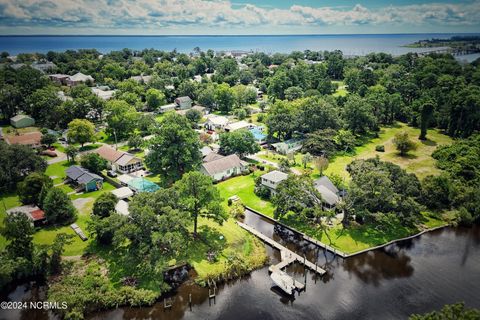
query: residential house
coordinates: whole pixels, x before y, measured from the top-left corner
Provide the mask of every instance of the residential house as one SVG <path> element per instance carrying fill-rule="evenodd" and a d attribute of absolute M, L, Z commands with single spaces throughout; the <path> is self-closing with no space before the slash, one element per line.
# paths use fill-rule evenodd
<path fill-rule="evenodd" d="M 89 75 L 86 75 L 80 72 L 79 72 L 72 76 L 69 76 L 66 80 L 66 85 L 71 86 L 76 86 L 82 84 L 93 84 L 94 82 L 95 81 L 93 77 Z"/>
<path fill-rule="evenodd" d="M 77 188 L 86 192 L 96 191 L 102 189 L 103 185 L 103 178 L 96 174 L 92 173 L 86 169 L 77 165 L 73 165 L 66 170 L 67 179 L 79 187 Z"/>
<path fill-rule="evenodd" d="M 237 155 L 234 154 L 211 161 L 202 163 L 199 171 L 211 177 L 214 181 L 218 181 L 226 179 L 233 176 L 241 174 L 247 168 L 248 164 L 240 159 Z"/>
<path fill-rule="evenodd" d="M 243 120 L 242 121 L 234 122 L 227 124 L 224 129 L 228 132 L 232 132 L 243 129 L 251 129 L 255 127 L 253 124 Z"/>
<path fill-rule="evenodd" d="M 205 146 L 200 149 L 200 153 L 202 154 L 202 158 L 204 158 L 210 154 L 214 152 L 213 151 L 210 147 L 206 146 Z"/>
<path fill-rule="evenodd" d="M 107 100 L 111 99 L 114 95 L 116 91 L 117 90 L 109 90 L 108 86 L 107 88 L 96 87 L 91 89 L 93 93 L 103 100 Z"/>
<path fill-rule="evenodd" d="M 51 74 L 47 76 L 54 82 L 60 85 L 67 85 L 67 80 L 70 76 L 66 74 Z"/>
<path fill-rule="evenodd" d="M 152 76 L 138 75 L 140 76 L 133 76 L 129 78 L 139 83 L 146 84 L 150 83 L 152 79 Z"/>
<path fill-rule="evenodd" d="M 215 115 L 210 115 L 205 123 L 205 128 L 208 130 L 223 130 L 229 124 L 229 120 L 227 117 Z"/>
<path fill-rule="evenodd" d="M 272 144 L 272 146 L 278 153 L 283 154 L 287 154 L 301 149 L 304 139 L 298 138 L 293 138 L 295 139 L 290 139 L 283 142 Z"/>
<path fill-rule="evenodd" d="M 45 223 L 46 221 L 46 217 L 44 211 L 39 208 L 38 206 L 32 205 L 26 205 L 22 206 L 16 207 L 10 209 L 5 212 L 8 214 L 24 214 L 31 222 L 34 227 L 39 226 Z"/>
<path fill-rule="evenodd" d="M 192 102 L 193 102 L 191 98 L 187 96 L 182 96 L 184 97 L 179 97 L 174 100 L 175 104 L 177 105 L 179 109 L 190 109 L 192 106 Z"/>
<path fill-rule="evenodd" d="M 10 145 L 17 144 L 28 146 L 34 148 L 40 148 L 41 146 L 41 142 L 42 134 L 39 132 L 29 132 L 31 133 L 27 133 L 19 135 L 14 135 L 6 136 L 5 138 L 5 142 Z"/>
<path fill-rule="evenodd" d="M 33 68 L 43 73 L 44 73 L 47 71 L 52 70 L 56 68 L 56 65 L 53 63 L 48 61 L 44 63 L 34 63 L 30 66 Z"/>
<path fill-rule="evenodd" d="M 277 170 L 275 170 L 267 173 L 261 176 L 261 184 L 266 187 L 270 189 L 272 195 L 275 194 L 277 188 L 280 183 L 288 178 L 288 174 L 285 173 Z"/>
<path fill-rule="evenodd" d="M 113 148 L 107 145 L 103 145 L 95 151 L 98 155 L 109 162 L 113 170 L 115 170 L 121 173 L 128 173 L 133 172 L 139 170 L 143 168 L 142 159 L 139 158 L 129 153 L 113 149 Z"/>
<path fill-rule="evenodd" d="M 223 158 L 224 156 L 221 155 L 217 153 L 212 151 L 212 152 L 207 155 L 203 157 L 203 162 L 209 162 Z"/>
<path fill-rule="evenodd" d="M 27 127 L 32 126 L 35 124 L 35 119 L 27 115 L 20 114 L 15 116 L 10 119 L 10 124 L 15 128 L 23 128 Z"/>
<path fill-rule="evenodd" d="M 323 175 L 322 177 L 314 181 L 314 185 L 317 191 L 321 194 L 324 205 L 324 209 L 334 209 L 336 205 L 340 200 L 340 192 L 337 187 L 333 184 L 329 178 Z"/>

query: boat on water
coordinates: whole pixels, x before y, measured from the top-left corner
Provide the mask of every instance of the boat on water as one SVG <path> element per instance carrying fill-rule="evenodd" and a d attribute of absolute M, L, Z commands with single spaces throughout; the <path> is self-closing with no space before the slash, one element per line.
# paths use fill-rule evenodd
<path fill-rule="evenodd" d="M 284 272 L 278 269 L 277 269 L 272 272 L 270 276 L 274 283 L 286 293 L 290 295 L 293 295 L 295 288 L 296 290 L 295 284 L 293 278 Z"/>

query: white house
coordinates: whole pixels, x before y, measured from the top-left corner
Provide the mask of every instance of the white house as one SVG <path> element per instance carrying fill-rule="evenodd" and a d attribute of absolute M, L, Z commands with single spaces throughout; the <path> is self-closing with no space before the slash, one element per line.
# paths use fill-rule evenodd
<path fill-rule="evenodd" d="M 104 100 L 108 100 L 112 98 L 116 91 L 117 90 L 103 90 L 102 88 L 98 88 L 91 88 L 92 92 L 100 98 Z"/>
<path fill-rule="evenodd" d="M 225 126 L 225 131 L 230 132 L 232 132 L 243 129 L 251 129 L 255 127 L 253 124 L 243 120 L 242 121 L 234 122 L 230 123 Z"/>
<path fill-rule="evenodd" d="M 93 84 L 95 80 L 94 79 L 92 76 L 83 74 L 84 73 L 79 72 L 72 76 L 69 76 L 66 80 L 66 84 L 69 86 L 75 86 L 81 84 L 86 84 L 88 83 Z"/>
<path fill-rule="evenodd" d="M 187 96 L 182 96 L 184 97 L 179 97 L 174 100 L 174 101 L 177 105 L 179 109 L 188 109 L 192 107 L 192 102 L 193 102 L 191 98 Z"/>
<path fill-rule="evenodd" d="M 261 176 L 261 184 L 266 187 L 268 187 L 271 191 L 273 195 L 274 193 L 275 195 L 276 189 L 280 183 L 288 178 L 288 174 L 285 173 L 277 170 L 275 170 L 267 173 Z"/>
<path fill-rule="evenodd" d="M 241 174 L 247 167 L 249 163 L 242 161 L 237 155 L 233 154 L 228 156 L 218 158 L 212 161 L 202 163 L 199 171 L 211 177 L 214 181 L 218 181 L 226 179 L 233 176 Z"/>
<path fill-rule="evenodd" d="M 218 130 L 216 129 L 223 130 L 229 124 L 229 120 L 227 117 L 215 115 L 210 115 L 205 123 L 205 128 L 208 130 Z"/>

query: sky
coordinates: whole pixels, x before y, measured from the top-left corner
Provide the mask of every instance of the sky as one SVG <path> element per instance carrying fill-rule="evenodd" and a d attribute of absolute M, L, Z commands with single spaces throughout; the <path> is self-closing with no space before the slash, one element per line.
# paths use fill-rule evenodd
<path fill-rule="evenodd" d="M 385 0 L 256 0 L 101 0 L 0 0 L 0 34 L 80 34 L 84 35 L 95 34 L 139 35 L 186 34 L 190 35 L 205 34 L 367 34 L 392 33 L 447 33 L 480 32 L 480 0 L 437 0 L 433 1 L 401 0 L 397 1 Z"/>

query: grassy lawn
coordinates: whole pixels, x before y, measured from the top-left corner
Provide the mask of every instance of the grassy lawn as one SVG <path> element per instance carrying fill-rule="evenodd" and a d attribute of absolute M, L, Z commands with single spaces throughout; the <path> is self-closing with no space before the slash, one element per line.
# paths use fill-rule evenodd
<path fill-rule="evenodd" d="M 86 241 L 82 241 L 69 225 L 65 226 L 59 227 L 45 227 L 41 229 L 34 234 L 34 243 L 37 244 L 49 245 L 52 244 L 57 234 L 62 233 L 70 234 L 74 236 L 71 244 L 65 246 L 64 256 L 75 256 L 82 255 L 92 240 L 90 238 Z M 87 227 L 87 223 L 90 219 L 90 215 L 93 205 L 94 199 L 91 199 L 82 209 L 78 211 L 78 217 L 75 222 L 84 232 L 88 237 Z"/>
<path fill-rule="evenodd" d="M 0 195 L 0 226 L 3 226 L 3 222 L 5 218 L 6 214 L 6 210 L 16 207 L 21 205 L 21 204 L 17 195 L 15 194 L 7 194 L 5 195 Z M 6 244 L 6 239 L 2 236 L 0 234 L 0 250 L 4 250 L 2 249 L 5 248 Z"/>
<path fill-rule="evenodd" d="M 345 96 L 349 93 L 348 92 L 345 85 L 343 81 L 333 81 L 331 82 L 338 85 L 338 87 L 335 93 L 333 93 L 333 96 L 336 97 L 341 96 Z"/>
<path fill-rule="evenodd" d="M 399 124 L 395 126 L 382 128 L 378 138 L 374 138 L 364 145 L 355 149 L 355 156 L 339 156 L 330 161 L 330 164 L 325 174 L 335 173 L 348 179 L 349 176 L 345 169 L 347 165 L 356 159 L 365 159 L 374 157 L 378 155 L 381 160 L 391 162 L 400 166 L 409 172 L 414 173 L 421 179 L 430 174 L 439 174 L 440 170 L 435 167 L 435 160 L 430 156 L 438 145 L 443 145 L 452 143 L 452 139 L 436 130 L 429 130 L 427 135 L 428 141 L 419 141 L 418 138 L 420 131 L 419 129 L 410 127 L 405 124 Z M 416 142 L 417 146 L 417 150 L 411 152 L 405 157 L 400 156 L 394 146 L 393 141 L 395 134 L 402 131 L 407 131 L 412 141 Z M 375 145 L 385 145 L 385 152 L 379 152 L 375 151 Z"/>
<path fill-rule="evenodd" d="M 240 176 L 232 178 L 217 184 L 217 187 L 223 199 L 223 203 L 226 208 L 228 198 L 234 195 L 239 196 L 243 204 L 261 212 L 265 214 L 273 216 L 273 212 L 274 208 L 270 202 L 262 200 L 254 194 L 255 178 L 265 173 L 262 171 L 258 171 L 247 176 Z"/>
<path fill-rule="evenodd" d="M 125 146 L 122 146 L 118 149 L 130 153 L 142 159 L 146 158 L 145 157 L 145 151 L 143 149 L 135 150 L 131 150 L 131 148 L 127 145 L 123 145 Z"/>
<path fill-rule="evenodd" d="M 264 125 L 264 122 L 259 122 L 258 119 L 259 115 L 263 115 L 264 117 L 264 119 L 266 119 L 266 115 L 268 114 L 260 112 L 259 113 L 253 114 L 251 116 L 252 123 L 256 125 Z"/>
<path fill-rule="evenodd" d="M 53 179 L 55 185 L 56 184 L 61 183 L 64 179 L 66 175 L 65 170 L 69 168 L 73 164 L 70 162 L 66 161 L 63 161 L 52 164 L 50 164 L 47 168 L 45 174 L 50 177 L 54 176 L 58 178 Z"/>

